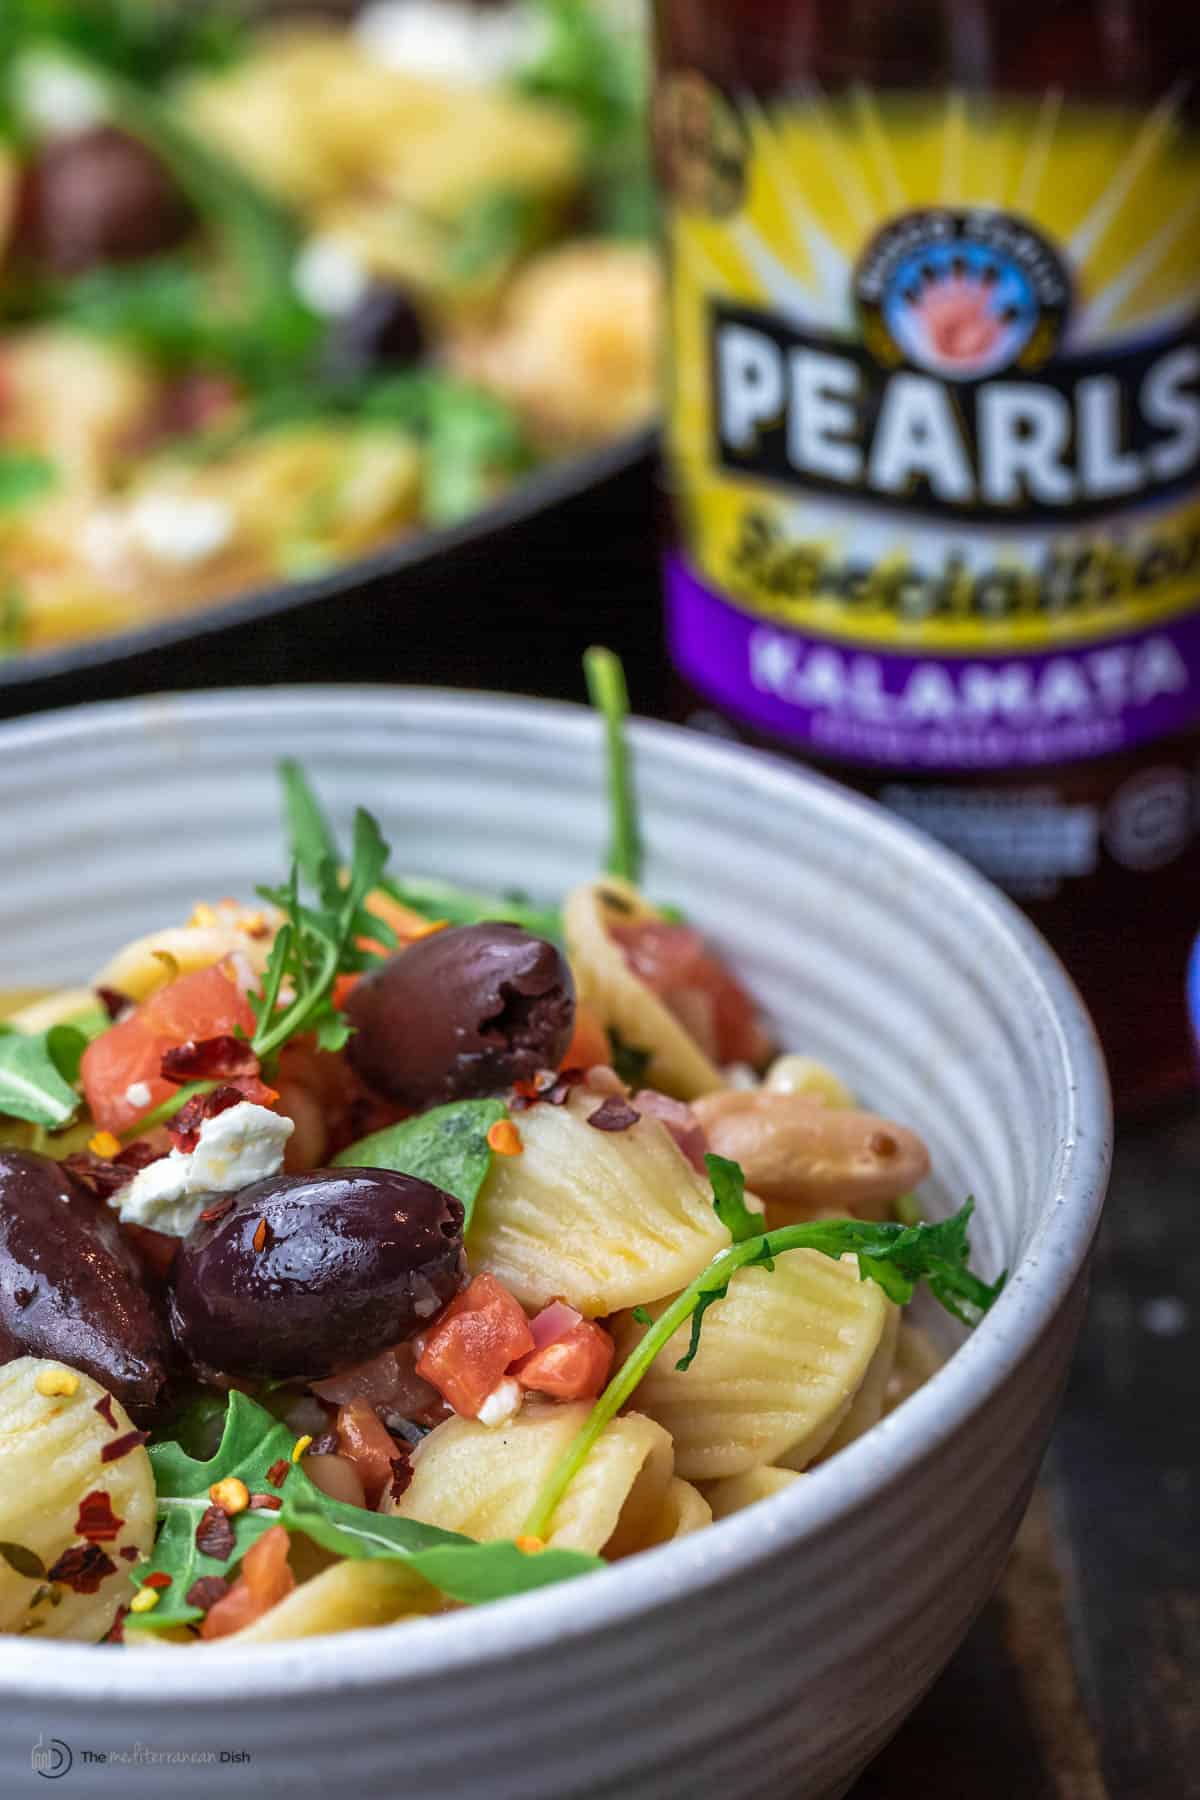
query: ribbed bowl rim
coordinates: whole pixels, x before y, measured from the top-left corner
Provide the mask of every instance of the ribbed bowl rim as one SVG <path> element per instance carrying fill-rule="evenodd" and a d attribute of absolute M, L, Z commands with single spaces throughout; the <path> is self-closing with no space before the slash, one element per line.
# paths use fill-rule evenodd
<path fill-rule="evenodd" d="M 991 942 L 1040 991 L 1050 1023 L 1047 1075 L 1067 1121 L 1059 1182 L 1041 1198 L 1037 1227 L 991 1313 L 933 1379 L 905 1403 L 906 1432 L 896 1434 L 884 1473 L 861 1440 L 778 1495 L 686 1539 L 648 1552 L 589 1577 L 467 1611 L 387 1628 L 243 1649 L 206 1646 L 202 1674 L 193 1658 L 0 1638 L 0 1694 L 14 1701 L 77 1700 L 153 1709 L 186 1702 L 197 1708 L 386 1684 L 393 1693 L 406 1679 L 481 1670 L 520 1653 L 563 1649 L 584 1633 L 624 1625 L 685 1592 L 693 1598 L 792 1549 L 907 1478 L 993 1396 L 1046 1332 L 1084 1267 L 1102 1206 L 1111 1152 L 1111 1106 L 1104 1062 L 1083 1003 L 1057 957 L 1024 916 L 961 859 L 836 783 L 770 755 L 661 723 L 637 720 L 630 729 L 637 754 L 666 760 L 705 784 L 732 772 L 786 810 L 800 808 L 830 831 L 850 830 L 939 890 L 942 908 L 989 927 Z M 356 720 L 404 717 L 418 727 L 444 731 L 449 746 L 470 732 L 518 728 L 534 755 L 597 740 L 597 719 L 586 709 L 572 704 L 456 690 L 327 685 L 163 695 L 74 707 L 0 725 L 0 759 L 100 745 L 171 721 L 212 729 L 248 719 L 343 712 L 352 703 Z"/>

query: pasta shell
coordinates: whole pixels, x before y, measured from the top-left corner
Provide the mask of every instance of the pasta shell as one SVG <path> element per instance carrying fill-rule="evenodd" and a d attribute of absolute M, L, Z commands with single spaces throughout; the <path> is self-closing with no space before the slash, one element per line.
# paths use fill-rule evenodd
<path fill-rule="evenodd" d="M 667 1489 L 661 1508 L 650 1535 L 638 1548 L 649 1548 L 687 1535 L 711 1523 L 713 1515 L 709 1502 L 696 1487 L 678 1477 L 673 1477 Z"/>
<path fill-rule="evenodd" d="M 231 903 L 222 903 L 219 907 L 206 909 L 213 915 L 210 922 L 168 927 L 135 940 L 116 953 L 93 977 L 92 987 L 109 987 L 139 1002 L 165 984 L 175 974 L 183 975 L 205 968 L 234 953 L 243 956 L 257 975 L 264 971 L 274 933 L 273 921 L 267 922 L 263 912 L 248 912 Z"/>
<path fill-rule="evenodd" d="M 864 1378 L 848 1409 L 821 1453 L 822 1460 L 832 1456 L 874 1426 L 882 1416 L 887 1389 L 896 1359 L 896 1351 L 901 1322 L 900 1308 L 888 1301 L 883 1331 Z"/>
<path fill-rule="evenodd" d="M 102 1461 L 103 1449 L 134 1429 L 123 1407 L 90 1377 L 54 1361 L 21 1356 L 0 1370 L 0 1631 L 90 1642 L 101 1639 L 133 1592 L 130 1569 L 153 1548 L 157 1502 L 150 1460 L 141 1444 L 109 1462 Z M 95 1567 L 75 1576 L 76 1587 L 66 1580 L 51 1583 L 36 1574 L 37 1563 L 48 1572 L 73 1548 L 89 1556 Z M 37 1389 L 39 1375 L 76 1383 L 73 1393 L 47 1396 Z M 92 1543 L 81 1529 L 81 1502 L 95 1494 L 91 1518 Z M 29 1558 L 32 1572 L 24 1574 L 17 1565 Z M 137 1560 L 120 1554 L 132 1546 Z M 113 1423 L 96 1410 L 103 1404 Z M 95 1583 L 95 1592 L 79 1591 Z"/>
<path fill-rule="evenodd" d="M 593 1010 L 605 1028 L 617 1032 L 624 1043 L 651 1053 L 644 1080 L 646 1084 L 686 1101 L 724 1086 L 723 1076 L 661 1000 L 629 967 L 620 946 L 611 937 L 609 927 L 660 917 L 631 884 L 610 876 L 575 888 L 564 903 L 564 932 L 580 1001 Z"/>
<path fill-rule="evenodd" d="M 794 1250 L 776 1258 L 774 1270 L 746 1267 L 733 1276 L 727 1295 L 706 1310 L 698 1353 L 686 1372 L 675 1367 L 689 1345 L 688 1327 L 681 1328 L 660 1354 L 636 1392 L 637 1406 L 668 1429 L 675 1443 L 677 1472 L 688 1480 L 705 1481 L 741 1474 L 761 1463 L 785 1463 L 792 1468 L 812 1459 L 832 1436 L 862 1382 L 883 1333 L 888 1303 L 876 1283 L 860 1280 L 853 1258 L 835 1261 L 811 1250 Z M 627 1315 L 617 1330 L 618 1356 L 626 1355 L 645 1329 Z"/>
<path fill-rule="evenodd" d="M 430 1584 L 403 1564 L 372 1559 L 339 1562 L 301 1584 L 252 1624 L 224 1640 L 238 1645 L 277 1642 L 393 1623 L 405 1618 L 443 1611 L 445 1598 Z"/>
<path fill-rule="evenodd" d="M 707 1484 L 704 1489 L 704 1495 L 710 1507 L 713 1520 L 721 1519 L 782 1491 L 801 1478 L 798 1471 L 767 1464 L 762 1464 L 740 1475 L 729 1477 Z"/>
<path fill-rule="evenodd" d="M 686 1286 L 730 1240 L 713 1209 L 711 1193 L 659 1120 L 647 1115 L 627 1129 L 606 1133 L 587 1124 L 603 1096 L 578 1087 L 563 1106 L 537 1105 L 520 1117 L 521 1155 L 496 1158 L 477 1201 L 467 1248 L 472 1269 L 492 1272 L 531 1310 L 558 1296 L 589 1317 L 599 1317 L 658 1298 Z"/>
<path fill-rule="evenodd" d="M 435 1427 L 413 1456 L 413 1480 L 402 1497 L 388 1507 L 391 1512 L 461 1532 L 480 1541 L 517 1537 L 542 1485 L 591 1410 L 588 1403 L 528 1403 L 507 1426 L 493 1429 L 457 1416 Z M 559 1547 L 616 1555 L 643 1542 L 660 1513 L 672 1474 L 672 1447 L 667 1433 L 644 1416 L 628 1413 L 608 1424 L 558 1506 L 548 1542 Z"/>

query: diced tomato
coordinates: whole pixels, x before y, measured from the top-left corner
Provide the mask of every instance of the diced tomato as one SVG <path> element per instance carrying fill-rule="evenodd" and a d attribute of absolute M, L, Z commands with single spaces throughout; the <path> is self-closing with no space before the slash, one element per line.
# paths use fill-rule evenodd
<path fill-rule="evenodd" d="M 607 1035 L 597 1016 L 588 1006 L 576 1002 L 573 1036 L 560 1064 L 563 1069 L 587 1069 L 610 1061 L 612 1052 Z"/>
<path fill-rule="evenodd" d="M 594 1321 L 582 1319 L 562 1336 L 521 1359 L 511 1371 L 521 1387 L 564 1401 L 596 1397 L 605 1386 L 616 1348 L 611 1336 Z"/>
<path fill-rule="evenodd" d="M 352 1463 L 361 1481 L 368 1506 L 374 1508 L 392 1477 L 391 1463 L 400 1453 L 395 1443 L 370 1404 L 362 1398 L 356 1398 L 339 1408 L 335 1427 L 338 1439 L 338 1453 Z"/>
<path fill-rule="evenodd" d="M 694 928 L 662 920 L 646 920 L 635 924 L 610 926 L 610 935 L 622 948 L 629 965 L 698 1038 L 705 1053 L 721 1064 L 740 1061 L 758 1065 L 770 1051 L 770 1042 L 761 1026 L 752 999 Z"/>
<path fill-rule="evenodd" d="M 335 979 L 332 992 L 332 999 L 335 1007 L 340 1008 L 344 1006 L 349 995 L 361 979 L 361 973 L 340 973 Z"/>
<path fill-rule="evenodd" d="M 535 1341 L 525 1314 L 518 1301 L 489 1273 L 477 1275 L 465 1290 L 454 1299 L 428 1335 L 423 1352 L 416 1365 L 416 1374 L 433 1384 L 460 1416 L 477 1418 L 482 1403 L 503 1378 L 511 1363 L 535 1349 Z"/>
<path fill-rule="evenodd" d="M 289 1534 L 283 1526 L 272 1526 L 247 1551 L 242 1562 L 241 1571 L 230 1590 L 210 1608 L 200 1628 L 200 1636 L 206 1640 L 229 1635 L 253 1623 L 295 1588 L 295 1577 L 287 1561 L 290 1545 Z"/>
<path fill-rule="evenodd" d="M 175 979 L 141 1003 L 127 1019 L 113 1025 L 88 1045 L 80 1064 L 84 1093 L 97 1127 L 119 1134 L 129 1129 L 139 1118 L 177 1091 L 176 1085 L 164 1080 L 160 1072 L 163 1053 L 190 1040 L 202 1040 L 234 1033 L 236 1027 L 249 1037 L 255 1031 L 255 1018 L 246 997 L 232 978 L 226 961 Z M 149 1089 L 150 1098 L 137 1104 L 127 1098 L 127 1089 L 143 1084 Z M 244 1080 L 263 1096 L 269 1092 L 254 1076 Z"/>

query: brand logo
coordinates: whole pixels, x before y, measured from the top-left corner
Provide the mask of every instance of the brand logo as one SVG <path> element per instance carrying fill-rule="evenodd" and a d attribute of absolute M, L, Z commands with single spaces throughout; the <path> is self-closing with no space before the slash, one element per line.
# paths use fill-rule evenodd
<path fill-rule="evenodd" d="M 48 1779 L 60 1778 L 69 1772 L 73 1763 L 73 1755 L 70 1747 L 61 1740 L 53 1737 L 47 1742 L 41 1733 L 31 1752 L 31 1766 L 33 1771 Z"/>
<path fill-rule="evenodd" d="M 1014 367 L 1036 369 L 1052 355 L 1062 334 L 1071 301 L 1070 274 L 1056 251 L 1033 227 L 1011 214 L 981 209 L 966 211 L 940 208 L 911 211 L 891 221 L 872 239 L 855 270 L 854 289 L 866 342 L 882 363 L 905 362 L 955 382 L 981 378 Z"/>

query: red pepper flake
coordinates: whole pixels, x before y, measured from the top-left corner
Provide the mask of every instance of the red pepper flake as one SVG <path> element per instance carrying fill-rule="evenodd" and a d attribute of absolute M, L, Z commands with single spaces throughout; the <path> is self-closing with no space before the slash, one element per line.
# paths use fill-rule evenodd
<path fill-rule="evenodd" d="M 207 1120 L 242 1102 L 244 1096 L 236 1086 L 224 1085 L 206 1094 L 198 1094 L 189 1099 L 169 1123 L 167 1129 L 177 1147 L 184 1152 L 190 1152 L 197 1147 L 201 1127 Z"/>
<path fill-rule="evenodd" d="M 106 1393 L 94 1405 L 94 1409 L 108 1425 L 115 1431 L 117 1423 L 113 1411 L 113 1398 L 111 1394 Z"/>
<path fill-rule="evenodd" d="M 266 1473 L 266 1479 L 273 1487 L 281 1488 L 292 1466 L 288 1458 L 280 1458 L 270 1466 Z"/>
<path fill-rule="evenodd" d="M 138 1560 L 140 1552 L 136 1545 L 126 1545 L 121 1548 L 118 1553 L 125 1560 L 129 1562 L 134 1562 Z"/>
<path fill-rule="evenodd" d="M 229 1592 L 231 1584 L 224 1577 L 210 1575 L 196 1579 L 185 1595 L 187 1603 L 207 1613 L 216 1602 L 221 1599 Z"/>
<path fill-rule="evenodd" d="M 225 1081 L 258 1073 L 258 1061 L 248 1041 L 228 1033 L 201 1040 L 191 1040 L 167 1050 L 161 1060 L 160 1071 L 163 1079 L 178 1084 L 198 1079 L 214 1079 Z"/>
<path fill-rule="evenodd" d="M 234 1528 L 229 1517 L 220 1506 L 213 1504 L 207 1508 L 196 1528 L 195 1541 L 198 1549 L 203 1553 L 219 1561 L 226 1561 L 233 1552 L 235 1541 Z"/>
<path fill-rule="evenodd" d="M 59 1582 L 80 1594 L 95 1594 L 108 1576 L 116 1572 L 116 1565 L 99 1545 L 89 1543 L 71 1547 L 63 1553 L 47 1572 L 47 1578 L 53 1582 Z"/>
<path fill-rule="evenodd" d="M 108 1643 L 122 1644 L 124 1640 L 124 1623 L 129 1611 L 128 1605 L 120 1605 L 117 1610 L 112 1626 L 102 1641 Z"/>
<path fill-rule="evenodd" d="M 75 1528 L 75 1533 L 94 1543 L 115 1541 L 124 1523 L 124 1519 L 115 1515 L 112 1509 L 110 1495 L 106 1490 L 93 1490 L 84 1496 L 80 1502 Z"/>
<path fill-rule="evenodd" d="M 267 1219 L 261 1216 L 252 1237 L 253 1247 L 256 1253 L 261 1254 L 267 1249 L 271 1240 L 271 1234 Z"/>
<path fill-rule="evenodd" d="M 280 1510 L 283 1504 L 281 1497 L 277 1495 L 270 1495 L 263 1493 L 251 1494 L 248 1505 L 248 1510 Z"/>
<path fill-rule="evenodd" d="M 101 1461 L 106 1463 L 117 1460 L 148 1441 L 149 1432 L 145 1431 L 132 1430 L 122 1436 L 108 1442 L 101 1448 Z"/>
<path fill-rule="evenodd" d="M 134 1003 L 129 996 L 114 988 L 102 985 L 96 987 L 94 991 L 110 1021 L 116 1021 L 126 1009 L 132 1007 Z"/>
<path fill-rule="evenodd" d="M 235 1198 L 232 1194 L 223 1197 L 210 1206 L 201 1211 L 199 1215 L 199 1220 L 205 1222 L 215 1222 L 225 1217 L 233 1207 Z"/>
<path fill-rule="evenodd" d="M 596 1129 L 607 1132 L 618 1132 L 628 1129 L 638 1121 L 641 1115 L 622 1097 L 613 1095 L 606 1098 L 595 1111 L 588 1115 L 587 1123 Z"/>
<path fill-rule="evenodd" d="M 404 1453 L 390 1459 L 391 1476 L 390 1491 L 392 1499 L 397 1500 L 406 1492 L 413 1479 L 413 1472 L 409 1453 Z"/>
<path fill-rule="evenodd" d="M 509 1103 L 510 1112 L 520 1113 L 539 1103 L 561 1106 L 567 1099 L 572 1088 L 580 1084 L 584 1078 L 584 1072 L 579 1069 L 569 1069 L 556 1073 L 552 1071 L 542 1071 L 533 1079 L 516 1081 L 513 1085 L 513 1098 Z"/>
<path fill-rule="evenodd" d="M 164 1591 L 172 1585 L 174 1579 L 168 1574 L 161 1571 L 149 1573 L 143 1580 L 142 1586 Z"/>

